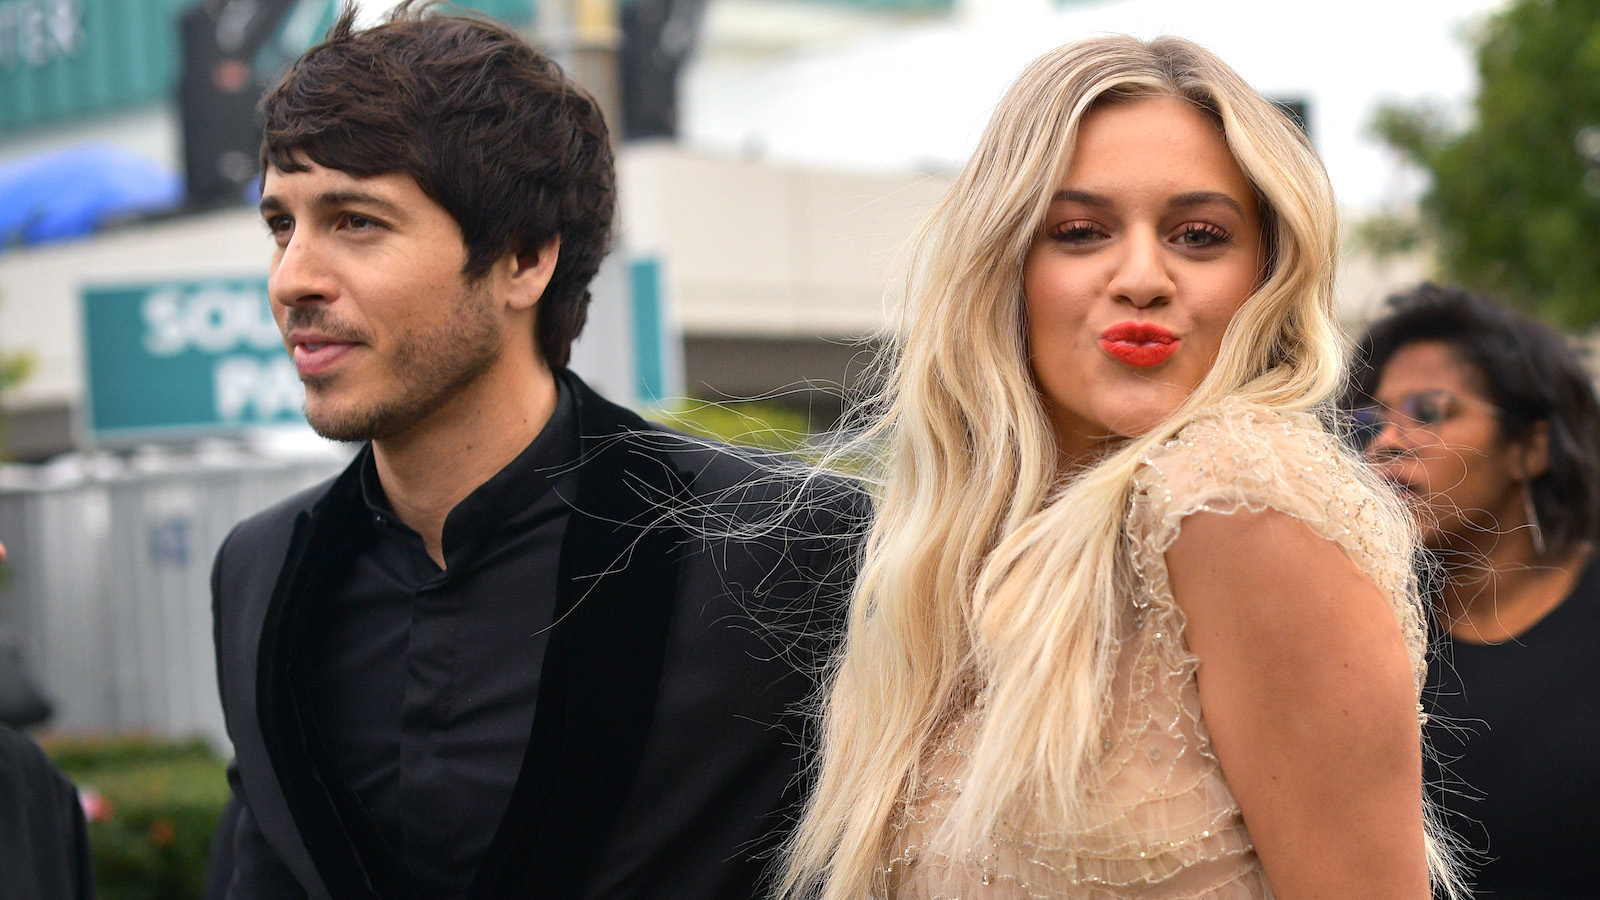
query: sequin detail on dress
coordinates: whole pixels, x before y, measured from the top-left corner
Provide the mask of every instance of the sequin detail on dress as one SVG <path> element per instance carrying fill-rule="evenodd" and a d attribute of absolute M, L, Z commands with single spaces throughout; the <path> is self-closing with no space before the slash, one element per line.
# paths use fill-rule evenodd
<path fill-rule="evenodd" d="M 984 843 L 952 853 L 937 852 L 931 839 L 960 791 L 984 705 L 981 691 L 929 746 L 917 788 L 903 801 L 883 872 L 893 900 L 1114 900 L 1122 897 L 1149 900 L 1268 900 L 1272 897 L 1238 807 L 1211 749 L 1201 711 L 1196 674 L 1199 662 L 1185 645 L 1183 614 L 1172 598 L 1164 557 L 1186 517 L 1200 511 L 1223 513 L 1270 508 L 1292 515 L 1343 549 L 1388 598 L 1405 635 L 1419 686 L 1424 675 L 1425 632 L 1414 604 L 1415 588 L 1403 536 L 1381 529 L 1370 481 L 1362 477 L 1355 461 L 1309 415 L 1278 413 L 1231 402 L 1189 424 L 1177 437 L 1145 456 L 1129 500 L 1123 562 L 1132 574 L 1129 595 L 1119 610 L 1116 664 L 1087 818 L 1067 831 L 1051 830 L 1016 812 Z"/>

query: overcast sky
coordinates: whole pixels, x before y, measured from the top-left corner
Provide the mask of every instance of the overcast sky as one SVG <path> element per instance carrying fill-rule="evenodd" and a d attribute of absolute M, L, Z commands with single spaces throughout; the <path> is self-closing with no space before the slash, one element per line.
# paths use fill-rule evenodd
<path fill-rule="evenodd" d="M 1338 3 L 1302 3 L 1279 0 L 1227 0 L 1198 4 L 1160 0 L 1104 0 L 1044 8 L 1028 0 L 987 0 L 993 7 L 958 20 L 918 25 L 844 46 L 819 47 L 786 60 L 734 67 L 703 65 L 692 68 L 686 90 L 685 133 L 691 143 L 719 149 L 757 149 L 775 158 L 872 167 L 950 167 L 965 159 L 1004 88 L 1029 59 L 1058 44 L 1092 33 L 1125 32 L 1147 37 L 1165 33 L 1189 37 L 1213 49 L 1264 94 L 1283 98 L 1304 98 L 1311 103 L 1311 130 L 1344 207 L 1357 212 L 1411 201 L 1422 182 L 1366 132 L 1374 110 L 1383 100 L 1431 100 L 1464 113 L 1476 85 L 1469 36 L 1504 0 L 1348 0 Z"/>
<path fill-rule="evenodd" d="M 1507 0 L 1343 0 L 1321 3 L 1274 0 L 1215 0 L 1205 3 L 1150 0 L 959 0 L 957 15 L 839 44 L 811 46 L 787 57 L 744 62 L 693 60 L 683 84 L 682 135 L 688 145 L 720 152 L 758 152 L 774 159 L 857 168 L 952 169 L 968 156 L 995 102 L 1026 61 L 1060 43 L 1093 33 L 1124 32 L 1146 37 L 1167 33 L 1191 38 L 1215 50 L 1265 95 L 1309 100 L 1312 134 L 1347 213 L 1409 204 L 1422 187 L 1421 178 L 1367 133 L 1373 112 L 1383 100 L 1430 101 L 1464 114 L 1476 83 L 1469 38 L 1487 15 L 1505 6 Z M 366 17 L 392 5 L 392 0 L 364 0 Z"/>

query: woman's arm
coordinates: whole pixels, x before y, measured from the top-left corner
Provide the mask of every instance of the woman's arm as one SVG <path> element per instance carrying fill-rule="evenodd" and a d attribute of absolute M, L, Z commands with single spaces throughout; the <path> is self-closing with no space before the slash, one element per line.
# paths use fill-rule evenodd
<path fill-rule="evenodd" d="M 1241 511 L 1231 514 L 1200 512 L 1187 518 L 1166 556 L 1173 595 L 1187 617 L 1186 641 L 1200 661 L 1198 680 L 1203 714 L 1217 758 L 1243 814 L 1272 889 L 1279 900 L 1318 898 L 1429 898 L 1422 806 L 1421 743 L 1413 677 L 1398 621 L 1381 592 L 1341 549 L 1286 513 Z"/>

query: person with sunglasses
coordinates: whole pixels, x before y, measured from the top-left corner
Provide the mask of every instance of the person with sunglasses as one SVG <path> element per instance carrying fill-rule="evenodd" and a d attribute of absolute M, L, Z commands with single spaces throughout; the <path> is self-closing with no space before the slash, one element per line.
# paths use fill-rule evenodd
<path fill-rule="evenodd" d="M 1600 408 L 1591 379 L 1572 341 L 1548 326 L 1461 289 L 1425 284 L 1390 298 L 1388 314 L 1371 326 L 1359 344 L 1349 399 L 1356 437 L 1377 469 L 1409 502 L 1429 556 L 1423 563 L 1433 586 L 1436 641 L 1424 702 L 1432 751 L 1426 774 L 1450 829 L 1466 847 L 1478 891 L 1499 900 L 1593 897 L 1600 891 L 1600 860 L 1590 841 L 1600 830 L 1600 667 L 1594 663 L 1600 640 L 1600 563 L 1593 551 L 1600 531 Z"/>

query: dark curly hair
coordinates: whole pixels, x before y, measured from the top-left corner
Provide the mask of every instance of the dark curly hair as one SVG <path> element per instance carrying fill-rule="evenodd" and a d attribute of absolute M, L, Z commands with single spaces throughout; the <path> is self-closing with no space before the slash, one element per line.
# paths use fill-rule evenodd
<path fill-rule="evenodd" d="M 571 345 L 586 321 L 590 282 L 609 248 L 616 203 L 614 164 L 606 125 L 595 100 L 517 33 L 491 20 L 435 13 L 433 0 L 406 0 L 379 26 L 357 31 L 354 6 L 348 4 L 323 41 L 303 54 L 261 102 L 265 130 L 260 165 L 288 173 L 307 170 L 306 160 L 359 177 L 405 172 L 459 224 L 468 255 L 463 274 L 470 280 L 482 277 L 507 252 L 526 252 L 560 236 L 558 263 L 538 306 L 536 344 L 545 362 L 555 369 L 568 364 Z"/>
<path fill-rule="evenodd" d="M 1423 341 L 1445 343 L 1480 376 L 1489 399 L 1500 412 L 1502 435 L 1513 440 L 1523 437 L 1539 422 L 1548 422 L 1549 469 L 1530 484 L 1531 494 L 1549 551 L 1559 553 L 1575 544 L 1600 538 L 1600 407 L 1591 377 L 1574 342 L 1546 324 L 1460 288 L 1427 283 L 1387 298 L 1388 314 L 1374 323 L 1360 340 L 1344 405 L 1348 408 L 1371 402 L 1388 361 L 1404 346 Z"/>

